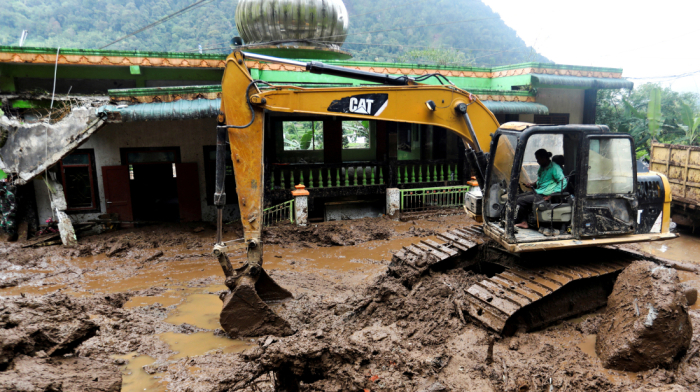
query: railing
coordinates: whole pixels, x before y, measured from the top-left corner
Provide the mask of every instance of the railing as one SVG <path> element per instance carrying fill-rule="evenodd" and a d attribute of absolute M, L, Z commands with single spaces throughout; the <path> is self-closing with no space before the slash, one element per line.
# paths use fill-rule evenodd
<path fill-rule="evenodd" d="M 307 189 L 320 188 L 331 188 L 357 186 L 380 185 L 385 184 L 384 173 L 384 167 L 377 165 L 357 165 L 350 164 L 346 165 L 323 165 L 323 167 L 314 165 L 304 166 L 291 165 L 277 166 L 273 168 L 270 178 L 270 185 L 272 189 L 289 189 L 298 184 L 305 185 Z"/>
<path fill-rule="evenodd" d="M 429 164 L 415 163 L 403 164 L 397 167 L 397 184 L 402 185 L 402 184 L 435 182 L 454 181 L 459 181 L 458 170 L 458 164 L 446 163 Z"/>
<path fill-rule="evenodd" d="M 464 202 L 464 196 L 466 192 L 470 190 L 471 186 L 453 186 L 449 187 L 443 187 L 416 189 L 400 189 L 401 201 L 400 208 L 402 212 L 410 212 L 425 211 L 437 209 L 454 208 L 462 206 Z"/>
<path fill-rule="evenodd" d="M 263 226 L 269 226 L 281 222 L 286 221 L 290 221 L 290 223 L 294 223 L 295 209 L 295 199 L 293 199 L 270 207 L 263 210 Z"/>

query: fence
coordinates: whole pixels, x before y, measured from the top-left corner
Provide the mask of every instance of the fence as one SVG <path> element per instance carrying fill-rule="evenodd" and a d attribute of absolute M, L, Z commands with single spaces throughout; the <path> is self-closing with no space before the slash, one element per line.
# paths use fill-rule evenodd
<path fill-rule="evenodd" d="M 293 199 L 270 207 L 263 210 L 263 226 L 269 226 L 281 222 L 289 220 L 291 224 L 295 222 L 295 199 Z"/>
<path fill-rule="evenodd" d="M 446 164 L 407 164 L 398 166 L 397 180 L 397 184 L 419 183 L 453 181 L 458 181 L 458 165 L 448 163 Z"/>
<path fill-rule="evenodd" d="M 376 165 L 346 165 L 348 166 L 322 167 L 290 167 L 278 166 L 271 172 L 270 183 L 272 189 L 289 189 L 298 184 L 305 185 L 307 189 L 320 188 L 329 188 L 355 186 L 380 185 L 384 185 L 384 167 Z"/>
<path fill-rule="evenodd" d="M 464 196 L 466 192 L 470 190 L 471 186 L 452 186 L 450 187 L 441 187 L 417 189 L 400 189 L 400 197 L 401 203 L 400 208 L 402 212 L 413 212 L 449 208 L 454 208 L 462 206 L 464 202 Z"/>

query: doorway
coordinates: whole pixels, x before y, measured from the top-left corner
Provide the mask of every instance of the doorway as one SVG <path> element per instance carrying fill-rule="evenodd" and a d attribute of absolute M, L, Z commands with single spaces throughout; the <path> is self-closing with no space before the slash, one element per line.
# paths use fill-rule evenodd
<path fill-rule="evenodd" d="M 167 221 L 178 222 L 180 218 L 180 208 L 178 199 L 177 166 L 180 162 L 180 147 L 158 147 L 156 148 L 124 148 L 120 149 L 122 164 L 128 167 L 130 189 L 134 221 Z"/>

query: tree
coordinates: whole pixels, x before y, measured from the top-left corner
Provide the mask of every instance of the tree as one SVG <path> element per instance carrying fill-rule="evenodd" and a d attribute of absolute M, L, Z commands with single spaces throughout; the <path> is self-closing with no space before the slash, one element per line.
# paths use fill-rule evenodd
<path fill-rule="evenodd" d="M 664 143 L 697 145 L 700 141 L 698 137 L 698 130 L 700 123 L 696 125 L 695 120 L 698 116 L 698 95 L 691 93 L 680 93 L 653 83 L 646 83 L 633 90 L 599 90 L 596 114 L 596 123 L 607 125 L 614 132 L 628 133 L 634 138 L 638 157 L 646 157 L 649 153 L 651 139 Z"/>

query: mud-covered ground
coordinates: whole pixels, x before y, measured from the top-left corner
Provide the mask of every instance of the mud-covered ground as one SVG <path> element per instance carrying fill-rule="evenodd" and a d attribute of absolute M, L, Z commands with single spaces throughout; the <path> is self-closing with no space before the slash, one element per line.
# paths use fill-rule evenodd
<path fill-rule="evenodd" d="M 218 324 L 219 294 L 226 289 L 218 262 L 209 255 L 215 230 L 208 224 L 148 226 L 83 238 L 75 250 L 60 247 L 24 248 L 18 242 L 0 246 L 0 390 L 110 390 L 124 390 L 221 391 L 232 390 L 263 391 L 300 389 L 317 391 L 378 390 L 439 391 L 557 391 L 700 390 L 700 308 L 695 304 L 690 310 L 694 333 L 689 351 L 668 367 L 633 373 L 603 369 L 594 351 L 596 333 L 602 311 L 556 324 L 540 331 L 504 337 L 491 334 L 463 312 L 464 290 L 484 277 L 474 270 L 451 269 L 415 276 L 390 263 L 393 252 L 420 239 L 470 223 L 464 214 L 397 223 L 382 218 L 314 224 L 302 229 L 286 225 L 265 230 L 265 268 L 278 283 L 292 292 L 295 298 L 272 308 L 288 320 L 296 332 L 293 336 L 234 340 L 225 335 Z M 688 236 L 662 244 L 644 244 L 644 250 L 691 262 L 700 239 Z M 226 227 L 225 241 L 241 237 L 241 228 L 234 225 Z M 700 277 L 683 271 L 680 279 L 699 288 Z M 234 265 L 244 261 L 241 249 L 231 254 Z M 490 343 L 493 354 L 487 359 Z"/>

